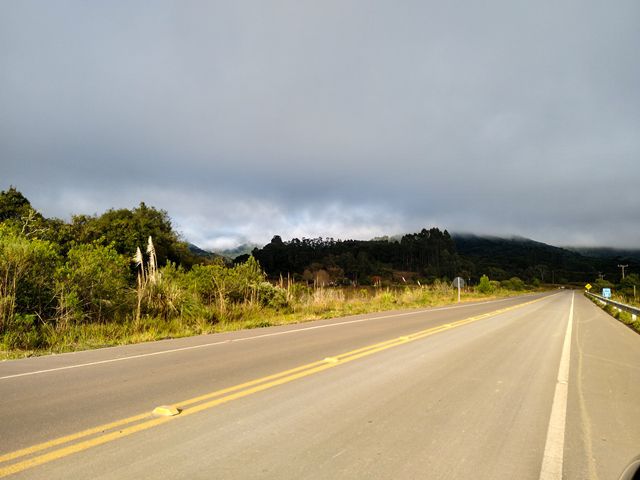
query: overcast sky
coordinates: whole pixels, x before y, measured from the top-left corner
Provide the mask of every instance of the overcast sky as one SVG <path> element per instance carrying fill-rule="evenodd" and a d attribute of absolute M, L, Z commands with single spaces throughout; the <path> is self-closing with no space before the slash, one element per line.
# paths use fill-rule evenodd
<path fill-rule="evenodd" d="M 44 1 L 6 0 L 0 3 L 0 191 L 14 184 L 46 215 L 67 218 L 74 213 L 100 213 L 111 207 L 135 207 L 140 201 L 167 210 L 185 238 L 205 248 L 228 247 L 244 241 L 265 242 L 277 233 L 284 238 L 322 236 L 361 238 L 415 231 L 431 226 L 469 232 L 525 236 L 557 245 L 606 245 L 640 247 L 640 4 L 639 0 L 467 1 L 206 1 Z"/>

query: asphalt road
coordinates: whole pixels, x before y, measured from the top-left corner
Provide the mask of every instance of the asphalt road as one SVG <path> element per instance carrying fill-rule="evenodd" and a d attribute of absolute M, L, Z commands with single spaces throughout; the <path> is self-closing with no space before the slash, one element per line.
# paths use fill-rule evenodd
<path fill-rule="evenodd" d="M 99 350 L 0 363 L 0 475 L 15 478 L 174 478 L 373 479 L 420 478 L 535 479 L 540 478 L 615 479 L 627 462 L 640 453 L 640 336 L 601 311 L 579 293 L 565 291 L 550 295 L 520 297 L 494 302 L 415 311 L 393 312 Z M 152 416 L 151 411 L 158 405 L 176 405 L 182 412 L 174 417 Z"/>

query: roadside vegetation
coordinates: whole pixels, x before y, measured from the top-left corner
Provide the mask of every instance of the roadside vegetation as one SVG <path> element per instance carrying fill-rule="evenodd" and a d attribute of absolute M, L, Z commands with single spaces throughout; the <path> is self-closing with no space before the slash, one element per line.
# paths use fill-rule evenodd
<path fill-rule="evenodd" d="M 598 300 L 592 297 L 588 297 L 594 303 L 601 308 L 610 315 L 620 321 L 634 330 L 638 333 L 640 333 L 640 319 L 633 320 L 632 315 L 629 313 L 624 311 L 620 311 L 616 308 L 614 306 L 601 304 Z"/>
<path fill-rule="evenodd" d="M 603 288 L 609 288 L 612 293 L 612 299 L 619 302 L 634 306 L 640 307 L 640 276 L 636 273 L 630 273 L 625 276 L 625 278 L 620 280 L 618 284 L 602 279 L 598 279 L 592 282 L 592 293 L 600 294 Z"/>
<path fill-rule="evenodd" d="M 612 291 L 612 300 L 628 305 L 640 308 L 640 303 L 638 300 L 638 294 L 640 294 L 640 276 L 636 274 L 629 274 L 617 285 L 604 280 L 599 280 L 594 283 L 592 292 L 599 294 L 603 288 L 610 288 Z M 586 297 L 609 314 L 634 330 L 640 334 L 640 318 L 634 320 L 630 312 L 620 311 L 615 307 L 611 305 L 601 303 L 596 299 L 590 296 Z"/>
<path fill-rule="evenodd" d="M 11 280 L 2 282 L 3 294 L 1 359 L 49 353 L 56 353 L 185 336 L 293 323 L 308 320 L 397 309 L 444 305 L 457 301 L 457 293 L 450 283 L 437 280 L 430 285 L 393 287 L 324 287 L 291 282 L 275 283 L 268 282 L 258 262 L 252 257 L 234 266 L 227 266 L 220 262 L 183 268 L 170 261 L 158 268 L 153 240 L 149 237 L 146 251 L 138 250 L 132 261 L 111 247 L 92 244 L 73 247 L 63 259 L 50 243 L 28 239 L 0 226 L 0 244 L 3 250 L 2 276 Z M 469 301 L 523 293 L 525 288 L 512 289 L 515 279 L 503 286 L 484 277 L 476 289 L 463 291 L 463 301 Z M 132 285 L 130 280 L 130 262 L 135 268 L 136 282 Z"/>
<path fill-rule="evenodd" d="M 273 270 L 267 272 L 256 258 L 248 255 L 233 262 L 220 257 L 195 255 L 173 230 L 167 213 L 142 204 L 134 209 L 111 210 L 100 216 L 73 216 L 70 222 L 45 218 L 33 209 L 27 199 L 14 188 L 0 194 L 0 359 L 77 350 L 192 335 L 291 323 L 307 320 L 388 310 L 441 305 L 457 301 L 457 293 L 443 269 L 454 270 L 457 257 L 447 234 L 434 230 L 412 236 L 406 250 L 397 250 L 404 255 L 405 271 L 399 272 L 378 260 L 368 261 L 362 254 L 355 266 L 359 282 L 350 280 L 351 270 L 341 271 L 328 263 L 307 265 L 302 274 L 282 275 Z M 518 277 L 497 281 L 481 276 L 473 289 L 465 288 L 463 301 L 519 294 L 530 288 Z"/>

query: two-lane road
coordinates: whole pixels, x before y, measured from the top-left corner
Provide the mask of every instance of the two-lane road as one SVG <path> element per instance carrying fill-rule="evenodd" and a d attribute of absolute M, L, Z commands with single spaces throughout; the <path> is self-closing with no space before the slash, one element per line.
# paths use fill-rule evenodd
<path fill-rule="evenodd" d="M 0 363 L 0 474 L 18 478 L 453 478 L 540 478 L 552 478 L 560 472 L 566 478 L 614 478 L 629 459 L 640 452 L 640 337 L 598 309 L 576 292 L 562 292 L 551 295 L 527 296 L 497 301 L 415 311 L 391 312 L 285 326 Z M 175 404 L 183 411 L 175 417 L 154 417 L 149 414 L 156 405 Z"/>

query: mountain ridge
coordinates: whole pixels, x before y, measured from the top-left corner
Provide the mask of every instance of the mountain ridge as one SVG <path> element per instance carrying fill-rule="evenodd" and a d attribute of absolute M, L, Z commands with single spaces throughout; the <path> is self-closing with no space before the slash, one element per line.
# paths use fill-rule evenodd
<path fill-rule="evenodd" d="M 613 280 L 618 279 L 621 273 L 617 265 L 621 259 L 630 266 L 628 272 L 640 272 L 640 251 L 609 247 L 587 248 L 556 246 L 518 235 L 505 236 L 464 233 L 451 233 L 452 246 L 449 253 L 459 256 L 456 269 L 474 279 L 486 273 L 491 279 L 505 280 L 515 276 L 532 281 L 536 278 L 546 283 L 562 283 L 592 281 L 600 276 Z M 272 242 L 263 246 L 245 243 L 233 249 L 219 250 L 214 253 L 230 259 L 243 259 L 252 254 L 262 257 L 268 274 L 273 275 L 280 274 L 282 268 L 289 270 L 285 258 L 298 257 L 300 240 L 283 241 L 277 235 Z M 310 245 L 318 244 L 316 252 L 309 257 L 309 263 L 326 268 L 339 266 L 336 262 L 339 255 L 331 252 L 331 242 L 341 244 L 340 255 L 350 252 L 356 257 L 364 249 L 373 252 L 381 252 L 372 245 L 400 244 L 405 238 L 409 241 L 418 234 L 381 236 L 370 240 L 303 239 L 301 243 L 308 241 Z M 372 270 L 393 270 L 383 254 L 368 253 L 368 259 L 374 266 Z M 284 249 L 278 258 L 283 259 L 284 265 L 272 261 L 272 252 Z"/>

